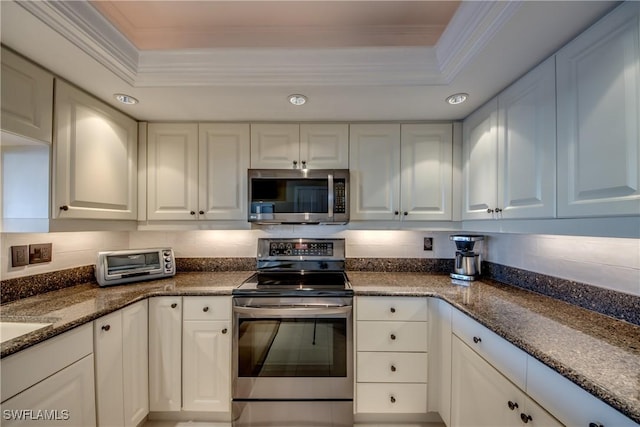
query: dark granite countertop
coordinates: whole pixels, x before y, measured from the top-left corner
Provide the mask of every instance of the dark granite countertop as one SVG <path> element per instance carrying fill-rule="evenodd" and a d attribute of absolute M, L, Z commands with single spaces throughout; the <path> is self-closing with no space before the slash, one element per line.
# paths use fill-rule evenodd
<path fill-rule="evenodd" d="M 640 423 L 640 327 L 528 291 L 491 281 L 477 281 L 468 286 L 452 285 L 449 276 L 421 273 L 348 272 L 348 276 L 357 295 L 430 296 L 443 299 L 542 362 L 636 421 Z M 46 321 L 54 325 L 3 343 L 0 348 L 2 358 L 39 342 L 150 296 L 173 295 L 231 295 L 231 290 L 251 275 L 250 271 L 238 272 L 180 273 L 173 278 L 105 288 L 100 288 L 94 283 L 79 285 L 23 299 L 0 306 L 1 320 Z"/>

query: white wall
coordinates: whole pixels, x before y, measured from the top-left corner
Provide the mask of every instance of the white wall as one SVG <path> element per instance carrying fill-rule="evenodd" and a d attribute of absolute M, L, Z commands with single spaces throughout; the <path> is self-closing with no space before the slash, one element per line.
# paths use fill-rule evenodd
<path fill-rule="evenodd" d="M 0 255 L 0 277 L 6 279 L 79 266 L 93 264 L 98 250 L 154 247 L 167 245 L 173 247 L 178 257 L 255 257 L 257 237 L 336 237 L 345 238 L 347 243 L 347 256 L 353 258 L 381 257 L 400 258 L 453 258 L 455 246 L 449 239 L 450 232 L 438 232 L 393 230 L 347 230 L 342 227 L 290 226 L 279 226 L 253 230 L 230 230 L 103 232 L 24 234 L 2 234 L 2 251 Z M 485 259 L 492 262 L 598 286 L 640 296 L 640 240 L 634 239 L 540 235 L 490 234 L 481 250 Z M 10 268 L 10 246 L 24 244 L 53 242 L 53 263 L 14 268 Z M 434 252 L 423 251 L 423 237 L 434 237 Z"/>

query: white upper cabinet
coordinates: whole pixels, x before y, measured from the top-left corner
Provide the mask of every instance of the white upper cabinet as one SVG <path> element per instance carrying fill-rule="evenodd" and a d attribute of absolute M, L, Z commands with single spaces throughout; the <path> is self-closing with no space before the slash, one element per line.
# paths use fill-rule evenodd
<path fill-rule="evenodd" d="M 148 220 L 196 219 L 198 198 L 198 124 L 168 123 L 153 123 L 148 125 L 148 156 L 147 160 L 148 182 Z"/>
<path fill-rule="evenodd" d="M 246 219 L 247 170 L 249 165 L 249 124 L 209 123 L 153 123 L 148 125 L 148 220 L 235 220 Z"/>
<path fill-rule="evenodd" d="M 400 124 L 352 124 L 350 128 L 349 156 L 351 179 L 351 220 L 390 220 L 398 217 L 400 208 Z"/>
<path fill-rule="evenodd" d="M 52 212 L 52 218 L 124 219 L 135 220 L 137 216 L 137 135 L 138 129 L 136 121 L 80 90 L 62 81 L 56 80 L 56 105 L 53 171 L 54 189 Z"/>
<path fill-rule="evenodd" d="M 3 130 L 37 140 L 44 141 L 48 143 L 52 143 L 52 135 L 53 83 L 54 79 L 53 75 L 6 49 L 2 47 L 1 56 L 2 60 L 1 67 L 1 125 Z"/>
<path fill-rule="evenodd" d="M 502 210 L 500 216 L 504 218 L 551 218 L 555 216 L 556 128 L 555 83 L 555 61 L 552 57 L 537 67 L 504 91 L 498 97 L 498 201 L 496 207 Z"/>
<path fill-rule="evenodd" d="M 466 118 L 463 124 L 463 210 L 462 215 L 463 219 L 482 219 L 491 218 L 497 204 L 498 154 L 497 131 L 497 97 L 486 104 Z"/>
<path fill-rule="evenodd" d="M 348 169 L 349 124 L 301 124 L 260 123 L 251 125 L 251 168 L 280 169 Z"/>
<path fill-rule="evenodd" d="M 444 124 L 353 124 L 350 129 L 351 211 L 351 220 L 452 220 L 452 175 L 453 171 L 452 124 Z"/>
<path fill-rule="evenodd" d="M 558 119 L 558 217 L 573 217 L 625 215 L 638 215 L 640 211 L 640 29 L 639 17 L 640 2 L 626 2 L 559 51 L 557 57 Z"/>
<path fill-rule="evenodd" d="M 245 220 L 247 216 L 247 170 L 249 166 L 250 152 L 249 140 L 250 136 L 249 124 L 226 124 L 222 123 L 210 124 L 204 123 L 199 125 L 199 180 L 198 215 L 199 219 L 214 220 Z"/>
<path fill-rule="evenodd" d="M 402 124 L 401 129 L 401 206 L 403 220 L 452 220 L 452 179 L 453 169 L 452 158 L 453 154 L 452 137 L 453 128 L 450 124 Z"/>
<path fill-rule="evenodd" d="M 463 219 L 518 218 L 553 218 L 555 214 L 556 121 L 555 110 L 555 75 L 554 58 L 550 58 L 527 74 L 467 118 L 463 125 L 463 151 L 464 165 L 463 170 L 464 190 Z"/>

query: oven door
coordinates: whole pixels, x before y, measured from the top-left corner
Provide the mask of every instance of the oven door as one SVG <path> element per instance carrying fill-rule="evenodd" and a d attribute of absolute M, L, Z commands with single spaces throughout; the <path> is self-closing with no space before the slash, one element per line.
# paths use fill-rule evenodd
<path fill-rule="evenodd" d="M 233 398 L 255 400 L 320 400 L 353 399 L 353 364 L 352 311 L 351 298 L 339 298 L 335 304 L 327 304 L 326 299 L 320 304 L 306 303 L 302 306 L 299 298 L 292 298 L 290 302 L 285 298 L 251 298 L 252 304 L 243 304 L 238 297 L 234 305 L 235 332 L 233 350 L 233 365 L 234 377 Z M 255 300 L 265 300 L 255 305 Z M 343 303 L 348 299 L 348 305 Z"/>

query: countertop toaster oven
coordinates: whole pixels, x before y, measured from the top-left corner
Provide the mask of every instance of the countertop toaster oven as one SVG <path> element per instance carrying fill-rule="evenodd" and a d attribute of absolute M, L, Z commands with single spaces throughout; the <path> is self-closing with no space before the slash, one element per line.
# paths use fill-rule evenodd
<path fill-rule="evenodd" d="M 154 248 L 152 249 L 120 250 L 116 251 L 104 251 L 98 253 L 95 270 L 96 280 L 100 286 L 108 286 L 174 276 L 176 271 L 174 252 L 171 248 Z"/>

